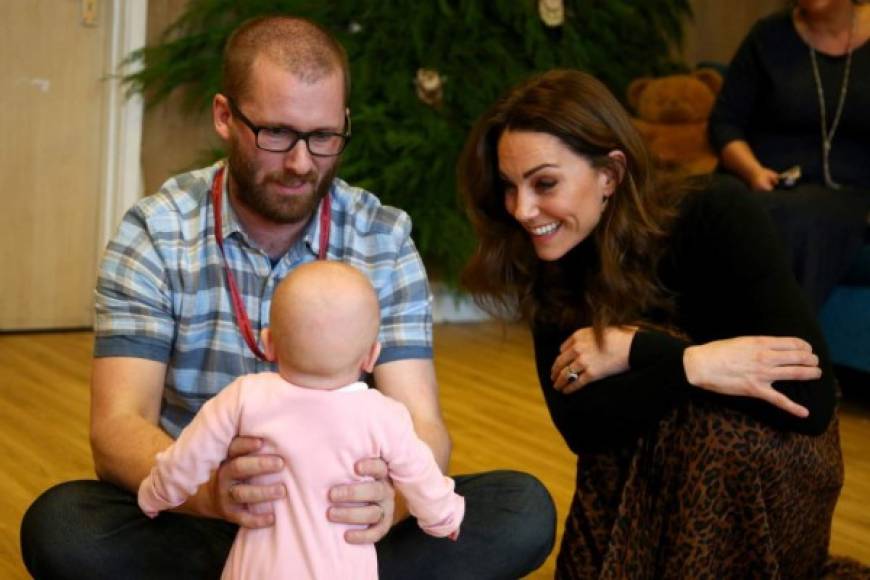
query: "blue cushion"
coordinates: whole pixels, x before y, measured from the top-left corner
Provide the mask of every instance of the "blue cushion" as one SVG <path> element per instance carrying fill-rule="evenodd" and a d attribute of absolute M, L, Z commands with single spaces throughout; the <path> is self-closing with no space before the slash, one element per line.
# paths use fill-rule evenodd
<path fill-rule="evenodd" d="M 822 309 L 820 316 L 821 327 L 830 347 L 832 361 L 837 364 L 870 373 L 870 244 L 866 244 L 862 249 L 859 257 L 842 284 L 836 287 Z"/>

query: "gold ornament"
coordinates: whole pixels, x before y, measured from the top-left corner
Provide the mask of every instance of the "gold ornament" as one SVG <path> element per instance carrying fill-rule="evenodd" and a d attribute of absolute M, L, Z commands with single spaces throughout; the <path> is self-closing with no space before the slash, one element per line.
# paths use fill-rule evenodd
<path fill-rule="evenodd" d="M 419 99 L 424 103 L 432 107 L 437 108 L 441 106 L 443 98 L 443 84 L 447 78 L 443 79 L 437 70 L 424 68 L 418 68 L 415 80 L 416 93 Z"/>
<path fill-rule="evenodd" d="M 545 25 L 552 28 L 558 27 L 563 25 L 565 20 L 564 0 L 538 0 L 538 8 L 539 16 Z"/>

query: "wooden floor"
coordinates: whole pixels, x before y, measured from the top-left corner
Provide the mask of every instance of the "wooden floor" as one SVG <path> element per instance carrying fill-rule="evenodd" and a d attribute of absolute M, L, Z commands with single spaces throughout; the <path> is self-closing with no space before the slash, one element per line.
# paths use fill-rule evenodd
<path fill-rule="evenodd" d="M 555 499 L 561 521 L 571 500 L 575 462 L 549 421 L 534 374 L 529 337 L 523 329 L 490 324 L 436 326 L 436 365 L 442 392 L 443 411 L 455 443 L 451 472 L 463 473 L 501 468 L 517 469 L 533 473 L 545 483 Z M 93 476 L 87 436 L 89 363 L 92 338 L 89 333 L 0 335 L 0 454 L 4 476 L 0 481 L 0 579 L 26 578 L 18 549 L 18 528 L 23 512 L 40 491 L 59 481 Z M 843 449 L 846 462 L 846 484 L 835 516 L 831 551 L 870 563 L 870 412 L 867 408 L 847 405 L 841 416 Z M 553 556 L 530 578 L 553 578 Z"/>

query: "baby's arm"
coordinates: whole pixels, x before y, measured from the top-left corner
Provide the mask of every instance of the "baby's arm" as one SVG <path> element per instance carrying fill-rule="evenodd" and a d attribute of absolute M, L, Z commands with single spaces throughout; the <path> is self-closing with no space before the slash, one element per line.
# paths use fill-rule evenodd
<path fill-rule="evenodd" d="M 230 443 L 237 433 L 241 408 L 241 379 L 233 382 L 205 404 L 173 444 L 156 456 L 156 462 L 149 475 L 141 482 L 138 492 L 138 502 L 141 509 L 150 517 L 155 517 L 159 511 L 179 506 L 210 478 L 211 473 L 226 457 Z"/>
<path fill-rule="evenodd" d="M 382 446 L 383 458 L 388 465 L 390 477 L 395 486 L 406 500 L 410 513 L 415 516 L 421 529 L 428 534 L 437 537 L 448 537 L 456 541 L 459 533 L 459 527 L 465 512 L 465 499 L 454 492 L 454 481 L 442 473 L 430 449 L 415 433 L 410 415 L 405 406 L 393 400 L 384 398 L 388 408 L 389 427 L 386 432 L 388 440 Z"/>

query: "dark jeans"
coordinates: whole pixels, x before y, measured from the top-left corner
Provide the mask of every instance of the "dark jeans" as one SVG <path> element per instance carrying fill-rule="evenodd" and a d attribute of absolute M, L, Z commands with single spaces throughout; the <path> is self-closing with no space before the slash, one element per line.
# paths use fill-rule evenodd
<path fill-rule="evenodd" d="M 140 511 L 134 495 L 110 484 L 91 480 L 68 482 L 49 489 L 37 499 L 24 516 L 21 531 L 22 555 L 28 570 L 37 580 L 66 578 L 87 579 L 123 579 L 219 578 L 237 528 L 221 520 L 206 519 L 165 512 L 152 521 Z M 398 525 L 377 545 L 380 579 L 512 579 L 522 577 L 540 566 L 553 548 L 555 529 L 555 508 L 549 493 L 537 479 L 522 473 L 507 470 L 455 477 L 457 492 L 466 498 L 466 511 L 457 542 L 426 536 L 411 518 Z"/>

